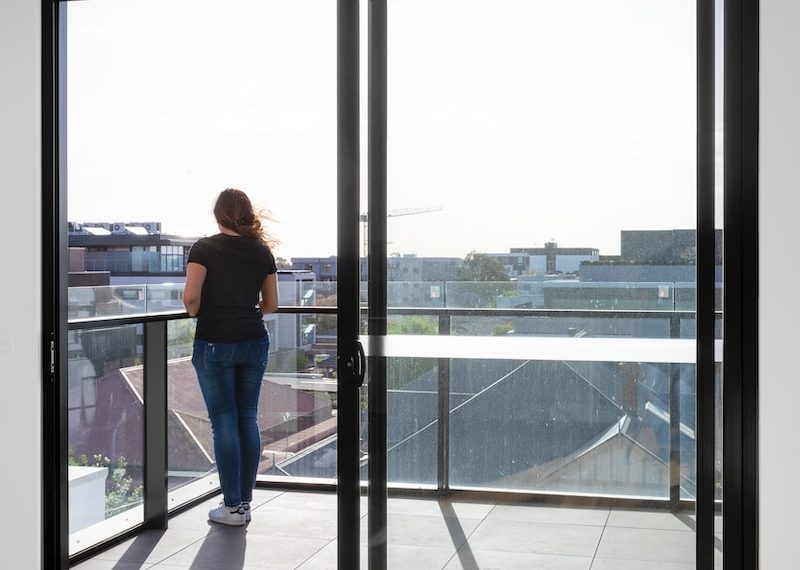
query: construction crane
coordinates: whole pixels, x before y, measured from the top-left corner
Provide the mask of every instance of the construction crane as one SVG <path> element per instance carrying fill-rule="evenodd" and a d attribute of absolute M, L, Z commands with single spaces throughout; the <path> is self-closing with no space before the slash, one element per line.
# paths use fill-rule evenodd
<path fill-rule="evenodd" d="M 405 208 L 389 210 L 387 213 L 387 218 L 412 215 L 427 213 L 437 211 L 441 211 L 443 207 L 419 207 L 415 208 Z M 360 221 L 362 222 L 363 240 L 363 247 L 362 256 L 367 256 L 368 252 L 368 213 L 360 213 Z"/>

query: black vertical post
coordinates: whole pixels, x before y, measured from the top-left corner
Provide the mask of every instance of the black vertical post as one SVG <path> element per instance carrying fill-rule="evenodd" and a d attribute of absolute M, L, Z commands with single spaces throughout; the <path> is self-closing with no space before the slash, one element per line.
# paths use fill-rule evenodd
<path fill-rule="evenodd" d="M 680 425 L 681 421 L 680 404 L 680 381 L 681 363 L 669 363 L 669 403 L 670 419 L 669 423 L 670 437 L 670 460 L 669 467 L 670 489 L 670 508 L 673 513 L 677 513 L 680 507 L 680 472 L 681 464 L 680 441 Z M 673 316 L 670 320 L 670 338 L 679 340 L 681 320 Z"/>
<path fill-rule="evenodd" d="M 338 415 L 337 478 L 338 508 L 337 515 L 338 549 L 338 568 L 358 570 L 360 562 L 360 507 L 359 379 L 357 341 L 359 330 L 359 6 L 358 0 L 337 0 L 337 275 L 338 288 L 337 305 L 337 373 L 338 377 L 337 396 Z"/>
<path fill-rule="evenodd" d="M 67 308 L 66 181 L 61 178 L 65 175 L 66 149 L 62 142 L 66 135 L 64 109 L 65 105 L 66 11 L 54 0 L 41 1 L 41 85 L 42 189 L 42 412 L 42 543 L 41 564 L 43 568 L 68 569 L 69 530 L 68 461 L 68 417 L 67 413 L 68 379 L 66 360 L 68 336 L 67 325 Z"/>
<path fill-rule="evenodd" d="M 144 341 L 144 441 L 144 527 L 151 529 L 166 529 L 168 509 L 167 494 L 168 483 L 167 476 L 167 321 L 145 322 Z"/>
<path fill-rule="evenodd" d="M 758 381 L 758 76 L 759 0 L 726 0 L 724 12 L 724 214 L 723 403 L 723 472 L 723 513 L 724 567 L 728 570 L 757 569 L 758 561 Z"/>
<path fill-rule="evenodd" d="M 445 496 L 449 493 L 450 449 L 449 445 L 450 437 L 450 358 L 438 358 L 438 385 L 437 460 L 437 489 L 440 496 Z M 451 328 L 451 319 L 449 313 L 439 313 L 439 335 L 450 336 Z"/>
<path fill-rule="evenodd" d="M 696 446 L 697 478 L 696 505 L 696 567 L 702 569 L 712 569 L 714 562 L 714 509 L 715 481 L 714 468 L 715 446 L 715 375 L 714 371 L 715 305 L 715 227 L 714 214 L 715 120 L 715 0 L 697 0 L 697 223 L 696 312 Z"/>
<path fill-rule="evenodd" d="M 381 337 L 387 333 L 387 153 L 386 149 L 387 131 L 387 13 L 386 0 L 370 0 L 369 5 L 369 46 L 368 65 L 369 69 L 368 168 L 368 297 L 368 331 L 371 336 Z M 369 556 L 369 570 L 384 570 L 387 566 L 387 482 L 388 474 L 387 441 L 387 361 L 383 355 L 370 356 L 369 367 Z"/>

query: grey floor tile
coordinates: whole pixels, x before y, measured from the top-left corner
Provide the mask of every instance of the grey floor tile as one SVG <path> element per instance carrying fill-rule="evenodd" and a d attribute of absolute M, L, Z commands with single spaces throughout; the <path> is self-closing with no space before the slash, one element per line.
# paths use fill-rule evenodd
<path fill-rule="evenodd" d="M 291 536 L 301 538 L 310 538 L 330 541 L 337 537 L 337 514 L 335 510 L 326 509 L 314 510 L 304 510 L 275 506 L 269 503 L 253 509 L 252 520 L 247 527 L 249 536 L 258 535 Z"/>
<path fill-rule="evenodd" d="M 337 540 L 332 541 L 312 557 L 304 562 L 297 570 L 339 570 L 337 566 Z M 364 543 L 360 543 L 360 552 L 361 568 L 367 568 L 367 545 Z"/>
<path fill-rule="evenodd" d="M 123 563 L 116 561 L 91 559 L 72 567 L 76 570 L 148 570 L 153 567 L 150 563 Z"/>
<path fill-rule="evenodd" d="M 222 570 L 262 569 L 279 570 L 293 570 L 320 551 L 330 541 L 279 536 L 256 536 L 249 534 L 246 527 L 229 527 L 212 533 L 201 543 L 193 544 L 161 562 L 163 566 L 181 568 L 212 568 Z"/>
<path fill-rule="evenodd" d="M 187 566 L 175 566 L 168 564 L 163 563 L 161 564 L 155 564 L 146 570 L 186 570 Z M 220 570 L 213 566 L 202 566 L 198 564 L 192 564 L 191 569 L 194 570 Z"/>
<path fill-rule="evenodd" d="M 621 559 L 658 562 L 662 563 L 667 562 L 694 563 L 695 557 L 695 534 L 683 531 L 606 527 L 596 555 L 596 559 Z"/>
<path fill-rule="evenodd" d="M 394 514 L 407 514 L 437 516 L 455 515 L 459 517 L 476 518 L 485 518 L 494 507 L 491 503 L 457 502 L 445 500 L 390 498 L 387 503 L 387 511 L 390 517 Z"/>
<path fill-rule="evenodd" d="M 212 532 L 206 530 L 173 529 L 166 531 L 160 531 L 148 530 L 121 544 L 97 555 L 94 559 L 101 560 L 109 560 L 125 562 L 146 562 L 153 563 L 158 562 L 180 551 L 190 545 L 200 542 Z"/>
<path fill-rule="evenodd" d="M 644 562 L 639 560 L 599 559 L 596 558 L 590 570 L 696 570 L 694 563 L 657 562 L 653 561 Z"/>
<path fill-rule="evenodd" d="M 594 555 L 604 527 L 585 525 L 576 525 L 519 521 L 487 518 L 470 537 L 470 545 L 475 550 L 492 550 L 590 557 Z"/>
<path fill-rule="evenodd" d="M 497 505 L 488 517 L 508 520 L 555 523 L 601 526 L 605 525 L 609 515 L 609 508 L 588 509 L 582 508 L 550 507 L 519 505 Z"/>
<path fill-rule="evenodd" d="M 387 566 L 389 570 L 441 570 L 454 553 L 452 549 L 415 545 L 389 544 L 387 548 Z M 337 542 L 333 541 L 316 555 L 300 566 L 297 570 L 339 570 L 336 565 L 337 553 Z M 367 568 L 367 559 L 368 553 L 366 544 L 362 543 L 360 548 L 361 564 L 362 568 Z"/>
<path fill-rule="evenodd" d="M 301 492 L 286 492 L 270 501 L 275 506 L 289 508 L 324 510 L 337 510 L 337 495 L 333 493 Z"/>
<path fill-rule="evenodd" d="M 257 507 L 262 505 L 278 497 L 285 492 L 281 490 L 263 489 L 254 489 L 251 503 L 251 507 Z"/>
<path fill-rule="evenodd" d="M 212 532 L 216 526 L 208 520 L 207 514 L 210 509 L 215 508 L 217 504 L 204 503 L 169 519 L 168 524 L 169 530 L 197 530 L 204 529 L 208 532 Z"/>
<path fill-rule="evenodd" d="M 441 570 L 454 554 L 454 549 L 417 545 L 395 544 L 389 543 L 387 550 L 388 563 L 387 566 L 389 570 Z"/>
<path fill-rule="evenodd" d="M 270 504 L 274 506 L 297 509 L 320 510 L 337 510 L 338 507 L 336 494 L 332 493 L 296 492 L 286 492 L 271 500 Z M 360 499 L 360 506 L 361 514 L 365 513 L 367 509 L 367 497 L 363 496 Z"/>
<path fill-rule="evenodd" d="M 592 557 L 583 557 L 529 553 L 482 550 L 471 550 L 465 545 L 443 570 L 581 570 L 589 570 L 592 562 Z"/>
<path fill-rule="evenodd" d="M 619 527 L 645 529 L 674 530 L 680 531 L 693 532 L 693 529 L 677 516 L 669 512 L 657 511 L 635 510 L 625 510 L 615 509 L 611 511 L 607 525 L 613 527 Z"/>
<path fill-rule="evenodd" d="M 393 545 L 408 545 L 442 547 L 451 549 L 451 554 L 464 543 L 480 524 L 482 519 L 474 518 L 400 514 L 390 514 L 387 521 L 388 529 L 388 544 Z M 368 514 L 361 522 L 361 541 L 366 543 L 368 534 Z"/>

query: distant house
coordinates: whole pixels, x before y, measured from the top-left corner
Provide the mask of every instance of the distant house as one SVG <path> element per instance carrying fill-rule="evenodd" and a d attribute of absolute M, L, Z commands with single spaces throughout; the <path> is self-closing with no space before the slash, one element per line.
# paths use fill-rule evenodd
<path fill-rule="evenodd" d="M 98 453 L 115 463 L 121 455 L 128 461 L 130 475 L 140 482 L 143 456 L 143 367 L 139 365 L 113 370 L 96 377 L 86 377 L 70 391 L 70 450 L 75 459 L 83 455 L 90 459 Z M 261 432 L 263 450 L 259 473 L 266 473 L 273 464 L 335 433 L 336 426 L 330 399 L 264 379 L 260 395 L 258 420 Z M 211 427 L 193 367 L 188 358 L 169 361 L 167 388 L 168 413 L 167 422 L 168 468 L 171 486 L 213 470 L 215 462 Z"/>
<path fill-rule="evenodd" d="M 451 360 L 450 451 L 450 484 L 456 486 L 653 496 L 669 494 L 669 476 L 668 365 L 567 362 L 563 361 Z M 420 484 L 435 484 L 437 479 L 437 372 L 436 367 L 402 388 L 388 391 L 388 464 L 390 481 Z M 335 478 L 335 437 L 294 456 L 280 465 L 280 471 L 293 476 Z M 682 415 L 688 425 L 681 424 L 681 486 L 690 493 L 694 493 L 693 410 L 690 374 L 682 376 Z M 367 449 L 366 429 L 362 429 L 362 451 Z M 362 476 L 366 476 L 366 461 L 362 462 Z"/>
<path fill-rule="evenodd" d="M 569 248 L 559 247 L 556 242 L 545 242 L 544 247 L 523 247 L 511 248 L 509 254 L 497 254 L 493 256 L 506 266 L 511 276 L 530 274 L 544 274 L 548 275 L 563 274 L 573 274 L 578 272 L 582 262 L 599 260 L 599 250 L 595 248 Z"/>
<path fill-rule="evenodd" d="M 191 246 L 199 238 L 162 234 L 160 222 L 68 222 L 68 240 L 70 251 L 70 271 L 77 274 L 81 272 L 105 272 L 110 274 L 110 285 L 158 283 L 177 279 L 183 281 L 187 257 Z M 85 284 L 76 282 L 71 285 Z"/>

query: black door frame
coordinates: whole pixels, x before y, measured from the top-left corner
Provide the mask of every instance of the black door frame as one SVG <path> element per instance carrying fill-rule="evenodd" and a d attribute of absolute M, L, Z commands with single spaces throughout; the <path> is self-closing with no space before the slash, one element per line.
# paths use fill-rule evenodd
<path fill-rule="evenodd" d="M 41 562 L 42 568 L 67 569 L 69 541 L 67 454 L 68 445 L 67 390 L 67 374 L 64 359 L 67 335 L 67 294 L 66 279 L 67 257 L 66 205 L 65 185 L 61 183 L 62 166 L 60 148 L 64 119 L 59 112 L 63 64 L 59 64 L 65 53 L 59 47 L 59 38 L 63 32 L 63 23 L 59 17 L 60 6 L 57 0 L 41 0 L 42 64 L 41 74 L 42 100 L 41 123 L 42 149 L 42 186 L 41 190 L 42 216 L 42 446 L 42 545 Z"/>
<path fill-rule="evenodd" d="M 337 0 L 337 248 L 338 252 L 337 267 L 337 371 L 338 377 L 337 400 L 337 533 L 337 553 L 338 567 L 358 570 L 360 563 L 360 421 L 359 398 L 365 363 L 358 339 L 360 318 L 359 311 L 360 264 L 359 253 L 360 176 L 359 65 L 359 0 Z"/>
<path fill-rule="evenodd" d="M 724 268 L 723 361 L 724 367 L 723 430 L 723 522 L 724 566 L 726 570 L 746 570 L 758 568 L 758 324 L 758 196 L 759 0 L 724 0 L 724 17 Z"/>
<path fill-rule="evenodd" d="M 758 415 L 758 309 L 757 305 L 758 253 L 757 197 L 758 191 L 758 0 L 725 0 L 724 89 L 725 120 L 724 379 L 724 563 L 729 570 L 758 567 L 758 471 L 757 467 Z M 66 295 L 67 237 L 61 125 L 64 119 L 59 112 L 60 59 L 66 55 L 59 48 L 63 22 L 59 18 L 60 5 L 68 0 L 42 0 L 42 167 L 42 517 L 42 568 L 68 568 L 67 447 Z M 359 0 L 337 0 L 338 58 L 338 171 L 340 384 L 339 449 L 339 567 L 358 569 L 359 550 L 358 385 L 363 366 L 358 349 L 359 84 Z M 377 212 L 385 208 L 386 128 L 386 0 L 370 0 L 370 142 L 370 207 Z M 709 351 L 709 314 L 714 306 L 708 295 L 709 263 L 713 265 L 713 209 L 708 225 L 709 201 L 698 193 L 698 379 L 704 362 L 708 375 Z M 713 28 L 713 1 L 698 0 L 698 188 L 707 187 L 708 145 L 708 74 L 707 32 Z M 382 464 L 372 452 L 373 441 L 370 437 L 371 477 L 376 481 L 370 502 L 370 568 L 381 568 L 385 562 L 386 493 L 385 444 Z M 709 490 L 698 495 L 698 569 L 713 561 L 713 515 L 717 509 Z M 385 260 L 385 216 L 370 215 L 370 273 Z M 698 445 L 698 483 L 713 485 L 713 445 Z M 706 419 L 713 396 L 706 383 L 698 382 L 698 409 Z M 713 423 L 698 419 L 698 433 L 713 443 Z M 380 335 L 380 305 L 386 306 L 376 303 L 369 332 Z M 370 300 L 380 300 L 380 283 L 370 280 Z M 372 390 L 385 392 L 379 378 Z"/>

